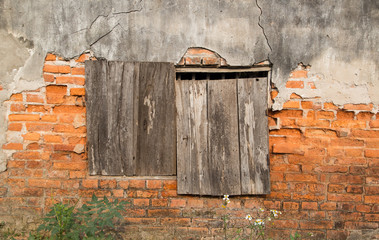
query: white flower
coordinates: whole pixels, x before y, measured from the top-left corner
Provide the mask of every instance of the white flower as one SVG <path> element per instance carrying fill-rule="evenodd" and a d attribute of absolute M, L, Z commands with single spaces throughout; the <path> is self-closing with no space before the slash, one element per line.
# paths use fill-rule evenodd
<path fill-rule="evenodd" d="M 224 196 L 223 200 L 226 201 L 230 200 L 229 199 L 229 195 L 224 195 Z"/>
<path fill-rule="evenodd" d="M 274 217 L 278 217 L 278 214 L 283 214 L 279 211 L 275 210 L 270 210 Z"/>
<path fill-rule="evenodd" d="M 250 221 L 252 220 L 252 217 L 249 213 L 247 216 L 246 214 L 246 219 Z"/>
<path fill-rule="evenodd" d="M 257 219 L 256 221 L 255 219 L 254 225 L 264 225 L 264 221 L 261 219 Z"/>
<path fill-rule="evenodd" d="M 269 217 L 266 219 L 269 221 L 271 221 L 271 218 Z"/>
<path fill-rule="evenodd" d="M 266 211 L 262 208 L 258 209 L 262 212 Z"/>
<path fill-rule="evenodd" d="M 229 198 L 228 200 L 227 198 L 226 203 L 229 204 L 230 202 Z"/>

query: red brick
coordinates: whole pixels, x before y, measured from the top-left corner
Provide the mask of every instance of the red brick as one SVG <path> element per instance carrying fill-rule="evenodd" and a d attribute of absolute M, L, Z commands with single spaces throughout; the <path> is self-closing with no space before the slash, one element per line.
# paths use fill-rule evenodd
<path fill-rule="evenodd" d="M 44 103 L 44 99 L 41 95 L 33 94 L 27 94 L 26 96 L 26 100 L 27 102 L 38 103 Z"/>
<path fill-rule="evenodd" d="M 116 180 L 100 180 L 100 188 L 106 189 L 107 188 L 113 189 L 116 188 L 117 184 Z"/>
<path fill-rule="evenodd" d="M 334 165 L 330 166 L 322 166 L 314 168 L 315 172 L 326 173 L 347 173 L 349 169 L 347 166 L 337 166 Z"/>
<path fill-rule="evenodd" d="M 323 210 L 335 210 L 336 208 L 336 203 L 334 202 L 327 202 L 320 204 L 320 209 Z"/>
<path fill-rule="evenodd" d="M 316 89 L 315 83 L 313 82 L 307 82 L 308 87 L 312 89 Z"/>
<path fill-rule="evenodd" d="M 161 224 L 165 226 L 168 225 L 176 225 L 174 226 L 180 225 L 189 226 L 191 222 L 191 218 L 184 218 L 180 217 L 178 218 L 162 218 L 161 220 Z"/>
<path fill-rule="evenodd" d="M 83 54 L 79 56 L 79 58 L 74 61 L 84 63 L 85 61 L 90 59 L 90 55 L 87 53 L 83 53 Z"/>
<path fill-rule="evenodd" d="M 44 135 L 44 141 L 48 143 L 62 143 L 63 141 L 62 136 L 58 135 Z"/>
<path fill-rule="evenodd" d="M 8 127 L 8 131 L 21 131 L 22 127 L 22 124 L 20 123 L 9 123 Z"/>
<path fill-rule="evenodd" d="M 290 95 L 290 99 L 301 99 L 303 98 L 299 95 L 295 93 L 293 93 Z"/>
<path fill-rule="evenodd" d="M 371 111 L 373 107 L 373 105 L 371 104 L 365 105 L 367 104 L 345 104 L 343 107 L 344 109 L 349 110 L 358 110 Z"/>
<path fill-rule="evenodd" d="M 36 133 L 27 133 L 21 136 L 25 139 L 23 140 L 38 141 L 40 138 L 40 134 Z"/>
<path fill-rule="evenodd" d="M 362 201 L 362 197 L 361 195 L 351 194 L 328 194 L 328 199 L 329 201 L 346 202 L 360 202 Z"/>
<path fill-rule="evenodd" d="M 365 151 L 365 157 L 374 158 L 378 158 L 379 156 L 379 150 L 367 149 Z"/>
<path fill-rule="evenodd" d="M 273 99 L 277 96 L 279 92 L 276 90 L 272 90 L 270 94 L 271 94 L 271 99 Z"/>
<path fill-rule="evenodd" d="M 317 202 L 302 202 L 302 205 L 301 206 L 303 210 L 316 210 L 318 209 L 318 205 Z"/>
<path fill-rule="evenodd" d="M 306 70 L 293 70 L 295 71 L 291 72 L 290 77 L 293 78 L 307 78 L 307 75 L 308 71 Z"/>
<path fill-rule="evenodd" d="M 73 67 L 75 68 L 71 68 L 71 74 L 74 75 L 85 75 L 85 68 L 83 67 Z"/>
<path fill-rule="evenodd" d="M 164 197 L 176 197 L 177 195 L 177 191 L 175 190 L 165 190 L 161 192 L 161 196 Z"/>
<path fill-rule="evenodd" d="M 359 229 L 377 229 L 379 226 L 379 224 L 378 223 L 366 222 L 358 222 L 355 221 L 351 222 L 346 222 L 345 224 L 345 228 L 350 230 Z"/>
<path fill-rule="evenodd" d="M 28 105 L 27 108 L 27 112 L 41 112 L 43 113 L 47 111 L 50 108 L 43 105 Z"/>
<path fill-rule="evenodd" d="M 201 199 L 197 199 L 192 198 L 188 199 L 187 203 L 187 207 L 189 207 L 202 208 L 204 205 L 204 201 Z M 229 204 L 228 207 L 230 207 Z"/>
<path fill-rule="evenodd" d="M 362 121 L 352 120 L 339 120 L 332 122 L 331 128 L 366 128 L 366 122 Z"/>
<path fill-rule="evenodd" d="M 154 190 L 137 190 L 136 193 L 136 197 L 141 198 L 156 198 L 158 195 L 158 191 Z"/>
<path fill-rule="evenodd" d="M 168 199 L 151 199 L 151 206 L 154 207 L 167 207 L 168 205 Z M 172 205 L 171 207 L 173 207 Z"/>
<path fill-rule="evenodd" d="M 44 73 L 45 72 L 52 73 L 70 73 L 71 69 L 70 70 L 70 66 L 54 65 L 49 65 L 45 64 L 43 68 Z"/>
<path fill-rule="evenodd" d="M 300 228 L 303 229 L 333 229 L 334 225 L 332 221 L 317 221 L 315 222 L 307 221 L 305 222 L 300 222 Z"/>
<path fill-rule="evenodd" d="M 300 137 L 301 135 L 301 131 L 298 129 L 293 129 L 285 128 L 281 128 L 283 129 L 276 130 L 272 130 L 269 132 L 271 136 L 272 135 L 287 136 L 291 136 Z"/>
<path fill-rule="evenodd" d="M 112 192 L 112 196 L 118 198 L 124 198 L 124 190 L 122 189 L 113 189 Z"/>
<path fill-rule="evenodd" d="M 55 81 L 55 76 L 50 74 L 43 74 L 44 81 L 46 82 L 50 82 L 50 83 Z"/>
<path fill-rule="evenodd" d="M 9 117 L 9 121 L 38 121 L 40 118 L 40 116 L 35 114 L 10 114 Z"/>
<path fill-rule="evenodd" d="M 21 112 L 25 111 L 26 108 L 24 104 L 18 103 L 13 103 L 15 104 L 11 104 L 10 109 L 12 112 Z"/>
<path fill-rule="evenodd" d="M 360 212 L 364 212 L 367 213 L 371 211 L 371 207 L 369 205 L 357 204 L 356 207 L 356 211 Z"/>
<path fill-rule="evenodd" d="M 359 112 L 356 116 L 357 120 L 363 120 L 367 121 L 371 120 L 374 114 L 370 112 Z"/>
<path fill-rule="evenodd" d="M 53 130 L 54 132 L 63 133 L 85 133 L 86 131 L 86 127 L 81 127 L 75 128 L 74 126 L 68 125 L 55 125 Z"/>
<path fill-rule="evenodd" d="M 346 189 L 347 194 L 348 193 L 352 193 L 359 194 L 363 193 L 363 188 L 362 186 L 358 186 L 350 185 L 352 186 L 348 186 Z"/>
<path fill-rule="evenodd" d="M 311 101 L 302 101 L 301 103 L 301 107 L 304 109 L 312 109 L 313 107 L 313 102 Z"/>
<path fill-rule="evenodd" d="M 133 199 L 133 205 L 139 207 L 145 207 L 149 206 L 149 201 L 151 200 L 147 199 Z"/>
<path fill-rule="evenodd" d="M 168 190 L 176 190 L 177 188 L 177 181 L 175 180 L 167 180 L 163 181 L 163 189 Z"/>
<path fill-rule="evenodd" d="M 366 165 L 367 163 L 367 159 L 365 158 L 351 157 L 348 157 L 344 158 L 338 158 L 335 160 L 335 164 L 344 165 Z"/>
<path fill-rule="evenodd" d="M 334 119 L 335 117 L 334 112 L 330 111 L 318 111 L 317 114 L 317 118 L 322 119 Z"/>
<path fill-rule="evenodd" d="M 70 95 L 80 96 L 84 96 L 85 94 L 85 88 L 71 88 L 70 91 Z"/>
<path fill-rule="evenodd" d="M 287 181 L 291 181 L 308 182 L 317 182 L 317 175 L 313 175 L 298 173 L 287 173 L 285 176 L 285 180 Z"/>
<path fill-rule="evenodd" d="M 23 150 L 23 144 L 21 143 L 6 143 L 8 144 L 3 144 L 2 149 L 7 150 Z"/>
<path fill-rule="evenodd" d="M 350 175 L 331 175 L 329 181 L 332 183 L 347 183 L 360 184 L 364 183 L 364 178 L 362 176 Z"/>
<path fill-rule="evenodd" d="M 87 163 L 85 162 L 57 162 L 53 163 L 53 169 L 64 170 L 83 170 L 87 168 Z"/>
<path fill-rule="evenodd" d="M 186 207 L 186 200 L 184 199 L 171 199 L 170 206 L 171 207 Z"/>
<path fill-rule="evenodd" d="M 379 186 L 365 186 L 365 191 L 367 195 L 379 195 Z M 378 182 L 375 184 L 378 184 L 379 180 Z"/>
<path fill-rule="evenodd" d="M 85 113 L 85 107 L 76 106 L 72 106 L 62 105 L 60 106 L 55 106 L 53 110 L 54 113 L 68 113 L 72 114 L 77 113 Z"/>
<path fill-rule="evenodd" d="M 43 131 L 48 132 L 46 131 L 51 131 L 53 127 L 54 126 L 50 124 L 31 123 L 26 123 L 26 128 L 27 130 L 32 132 L 35 131 Z"/>
<path fill-rule="evenodd" d="M 146 183 L 148 189 L 160 189 L 162 186 L 162 181 L 160 180 L 147 180 Z"/>
<path fill-rule="evenodd" d="M 301 110 L 280 110 L 282 111 L 273 112 L 271 116 L 271 117 L 280 118 L 302 118 L 303 116 L 303 111 Z"/>
<path fill-rule="evenodd" d="M 348 147 L 348 146 L 353 147 L 362 147 L 364 146 L 364 142 L 363 140 L 353 139 L 343 138 L 339 138 L 337 139 L 331 139 L 331 146 L 335 146 Z"/>
<path fill-rule="evenodd" d="M 13 158 L 16 159 L 40 159 L 40 153 L 38 152 L 17 152 L 13 154 Z"/>
<path fill-rule="evenodd" d="M 288 101 L 283 104 L 283 108 L 300 108 L 300 102 L 296 101 Z"/>
<path fill-rule="evenodd" d="M 145 185 L 146 181 L 144 180 L 130 180 L 129 183 L 129 187 L 132 188 L 141 188 L 141 189 L 145 188 Z"/>
<path fill-rule="evenodd" d="M 330 126 L 330 121 L 326 120 L 322 120 L 304 119 L 298 119 L 297 122 L 298 126 L 303 127 L 317 127 L 326 128 Z"/>
<path fill-rule="evenodd" d="M 379 128 L 379 119 L 375 120 L 371 120 L 369 124 L 370 127 L 373 128 Z"/>
<path fill-rule="evenodd" d="M 69 174 L 69 178 L 72 179 L 81 179 L 85 177 L 86 176 L 86 172 L 82 171 L 70 171 Z"/>
<path fill-rule="evenodd" d="M 367 222 L 368 221 L 379 222 L 379 214 L 365 214 L 365 218 Z"/>
<path fill-rule="evenodd" d="M 305 134 L 305 136 L 310 137 L 314 137 L 318 136 L 319 137 L 337 137 L 337 132 L 333 130 L 325 129 L 306 129 Z"/>
<path fill-rule="evenodd" d="M 49 53 L 46 55 L 45 61 L 55 61 L 56 59 L 56 55 Z"/>
<path fill-rule="evenodd" d="M 337 114 L 337 119 L 340 120 L 354 120 L 354 112 L 338 111 Z"/>
<path fill-rule="evenodd" d="M 11 101 L 23 101 L 23 96 L 20 92 L 19 94 L 12 94 L 10 98 Z"/>
<path fill-rule="evenodd" d="M 180 210 L 178 209 L 149 209 L 148 212 L 148 216 L 155 217 L 171 217 L 180 216 Z"/>
<path fill-rule="evenodd" d="M 379 138 L 379 130 L 366 130 L 356 129 L 352 129 L 351 132 L 353 137 L 364 138 Z"/>
<path fill-rule="evenodd" d="M 297 202 L 283 202 L 283 209 L 286 210 L 295 210 L 299 209 L 299 203 Z"/>
<path fill-rule="evenodd" d="M 98 180 L 96 179 L 83 179 L 82 182 L 82 186 L 85 188 L 98 188 Z"/>
<path fill-rule="evenodd" d="M 140 225 L 151 225 L 156 223 L 157 219 L 155 218 L 124 218 L 126 224 L 131 225 L 135 225 L 133 224 Z"/>
<path fill-rule="evenodd" d="M 41 147 L 41 145 L 35 142 L 28 144 L 26 148 L 26 149 L 31 150 L 39 150 Z"/>
<path fill-rule="evenodd" d="M 300 89 L 304 88 L 304 82 L 302 81 L 287 81 L 286 86 L 286 88 L 302 88 Z"/>
<path fill-rule="evenodd" d="M 72 76 L 59 76 L 57 77 L 56 78 L 56 83 L 59 84 L 69 84 L 84 85 L 85 79 L 84 77 Z"/>

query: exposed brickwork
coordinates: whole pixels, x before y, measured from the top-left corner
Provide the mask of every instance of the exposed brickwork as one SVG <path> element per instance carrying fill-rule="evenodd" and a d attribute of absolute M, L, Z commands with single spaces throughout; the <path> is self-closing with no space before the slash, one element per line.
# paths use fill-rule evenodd
<path fill-rule="evenodd" d="M 221 206 L 221 198 L 176 195 L 176 178 L 151 179 L 89 176 L 87 167 L 85 111 L 84 96 L 84 60 L 91 58 L 89 54 L 84 54 L 75 60 L 65 61 L 53 54 L 47 54 L 44 70 L 45 87 L 36 90 L 13 94 L 6 103 L 9 112 L 8 119 L 7 143 L 1 146 L 8 156 L 8 170 L 0 174 L 0 221 L 10 221 L 17 227 L 26 226 L 33 227 L 32 222 L 47 210 L 52 203 L 52 198 L 65 200 L 78 199 L 83 202 L 94 193 L 98 196 L 126 199 L 130 201 L 125 219 L 128 224 L 125 228 L 125 234 L 135 239 L 159 236 L 170 239 L 174 236 L 188 238 L 210 237 L 222 234 L 220 215 L 225 211 Z M 367 229 L 377 229 L 379 225 L 379 132 L 378 115 L 371 112 L 376 106 L 347 104 L 341 108 L 318 98 L 305 100 L 294 94 L 281 111 L 269 113 L 270 134 L 271 194 L 264 196 L 231 197 L 231 203 L 226 211 L 239 223 L 246 221 L 243 217 L 255 207 L 264 207 L 284 212 L 267 233 L 275 239 L 288 239 L 289 234 L 297 231 L 304 234 L 312 232 L 315 239 L 346 239 L 352 231 Z M 307 70 L 301 68 L 291 73 L 291 78 L 301 78 L 307 83 Z M 274 99 L 278 92 L 274 91 L 270 94 Z"/>

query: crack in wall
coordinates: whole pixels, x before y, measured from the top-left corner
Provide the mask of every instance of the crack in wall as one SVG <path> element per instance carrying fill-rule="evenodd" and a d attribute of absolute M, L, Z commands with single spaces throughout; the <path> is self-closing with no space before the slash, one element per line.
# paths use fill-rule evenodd
<path fill-rule="evenodd" d="M 270 44 L 267 36 L 265 32 L 264 28 L 261 24 L 261 17 L 263 13 L 263 11 L 261 7 L 259 6 L 258 1 L 259 0 L 256 0 L 256 5 L 259 9 L 260 10 L 260 14 L 258 18 L 258 25 L 262 30 L 264 36 L 266 40 L 267 44 L 270 49 L 270 52 L 272 52 L 272 48 Z M 268 55 L 268 60 L 269 58 L 269 53 Z"/>

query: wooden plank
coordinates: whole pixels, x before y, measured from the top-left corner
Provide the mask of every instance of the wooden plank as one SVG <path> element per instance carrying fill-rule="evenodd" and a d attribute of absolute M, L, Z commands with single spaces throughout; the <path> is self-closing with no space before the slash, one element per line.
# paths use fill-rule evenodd
<path fill-rule="evenodd" d="M 136 174 L 149 176 L 154 175 L 172 175 L 176 174 L 176 129 L 175 94 L 175 85 L 174 87 L 175 72 L 174 65 L 169 63 L 140 63 L 139 70 L 139 85 L 138 114 L 138 127 L 137 156 Z"/>
<path fill-rule="evenodd" d="M 86 91 L 87 127 L 87 142 L 88 148 L 89 170 L 91 175 L 101 174 L 101 165 L 98 146 L 100 117 L 102 105 L 97 103 L 102 102 L 102 95 L 104 95 L 101 87 L 96 87 L 102 84 L 103 78 L 106 78 L 107 70 L 107 66 L 106 61 L 86 61 L 85 65 Z"/>
<path fill-rule="evenodd" d="M 250 78 L 248 79 L 239 79 L 238 84 L 239 122 L 240 148 L 241 174 L 241 180 L 242 194 L 265 194 L 269 193 L 269 178 L 268 155 L 268 127 L 266 111 L 267 107 L 266 98 L 267 100 L 267 78 L 254 79 Z"/>
<path fill-rule="evenodd" d="M 250 67 L 232 68 L 217 68 L 197 67 L 183 67 L 177 66 L 176 71 L 177 72 L 187 72 L 194 73 L 198 72 L 213 73 L 221 73 L 240 72 L 266 72 L 271 70 L 271 67 L 267 66 Z"/>
<path fill-rule="evenodd" d="M 209 151 L 208 162 L 205 166 L 209 175 L 211 184 L 211 189 L 204 189 L 205 192 L 209 192 L 212 195 L 222 195 L 224 194 L 237 195 L 241 194 L 240 175 L 239 149 L 238 142 L 238 124 L 237 101 L 236 80 L 217 80 L 217 81 L 208 81 L 208 96 L 209 146 Z"/>
<path fill-rule="evenodd" d="M 191 135 L 191 161 L 192 165 L 190 166 L 192 170 L 191 173 L 191 180 L 194 184 L 192 192 L 195 194 L 200 193 L 200 195 L 206 195 L 205 189 L 209 189 L 211 187 L 210 182 L 209 175 L 203 167 L 208 161 L 208 117 L 207 90 L 208 80 L 201 80 L 199 81 L 191 81 L 190 90 L 190 95 L 191 129 L 190 127 Z"/>
<path fill-rule="evenodd" d="M 176 81 L 177 91 L 177 114 L 178 126 L 177 135 L 178 153 L 177 157 L 178 190 L 178 194 L 201 194 L 202 184 L 209 184 L 208 175 L 204 174 L 202 166 L 204 160 L 206 163 L 208 156 L 207 147 L 208 143 L 207 104 L 207 81 Z M 207 189 L 211 187 L 208 185 Z"/>
<path fill-rule="evenodd" d="M 123 158 L 123 163 L 124 175 L 128 176 L 132 176 L 136 175 L 136 149 L 137 143 L 136 119 L 138 111 L 135 111 L 135 101 L 138 96 L 138 92 L 135 90 L 138 85 L 138 68 L 139 64 L 134 63 L 130 62 L 124 62 L 123 76 L 122 87 L 122 95 L 120 100 L 121 102 L 120 106 L 121 106 L 120 112 L 123 119 L 118 120 L 123 124 L 120 124 L 120 129 L 119 133 L 120 139 L 120 147 L 122 148 Z"/>
<path fill-rule="evenodd" d="M 192 171 L 199 172 L 196 168 L 192 167 L 191 156 L 191 119 L 190 98 L 190 89 L 191 81 L 175 81 L 176 93 L 176 100 L 177 122 L 177 188 L 178 194 L 198 194 L 199 182 L 193 182 L 190 176 Z"/>
<path fill-rule="evenodd" d="M 268 148 L 269 142 L 267 107 L 267 102 L 268 94 L 267 90 L 268 86 L 267 78 L 255 78 L 254 81 L 253 93 L 254 113 L 255 130 L 254 139 L 254 147 L 255 173 L 255 190 L 254 194 L 270 194 L 270 182 L 269 153 Z"/>

